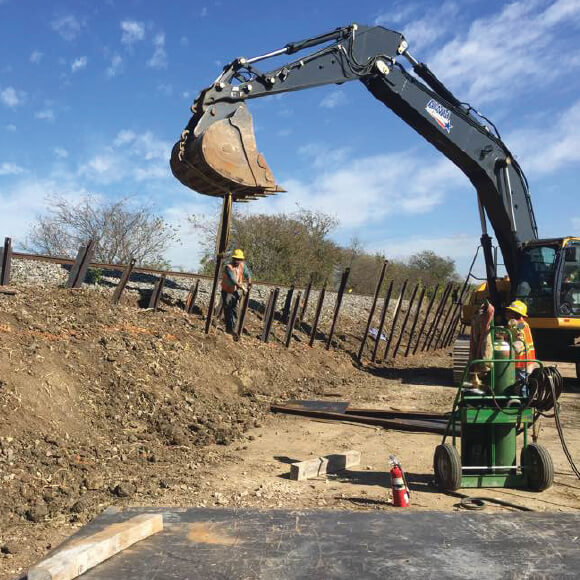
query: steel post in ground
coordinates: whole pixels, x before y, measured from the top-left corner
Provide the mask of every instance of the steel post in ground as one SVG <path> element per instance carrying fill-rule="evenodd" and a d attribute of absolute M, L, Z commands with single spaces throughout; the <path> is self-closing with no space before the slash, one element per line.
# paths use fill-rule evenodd
<path fill-rule="evenodd" d="M 400 293 L 393 317 L 391 329 L 384 351 L 383 356 L 383 360 L 387 359 L 388 354 L 394 335 L 396 329 L 396 325 L 402 308 L 402 304 L 404 297 L 405 292 L 408 284 L 408 280 L 405 280 L 400 291 Z"/>
<path fill-rule="evenodd" d="M 410 299 L 406 315 L 405 316 L 396 345 L 393 352 L 393 359 L 396 358 L 398 352 L 403 338 L 405 330 L 411 315 L 413 305 L 418 291 L 421 283 L 417 283 L 415 286 Z"/>
<path fill-rule="evenodd" d="M 238 322 L 238 326 L 236 332 L 234 336 L 237 340 L 241 339 L 244 331 L 245 320 L 249 305 L 250 295 L 252 287 L 251 283 L 247 284 L 247 289 L 244 295 L 240 315 Z"/>
<path fill-rule="evenodd" d="M 164 274 L 156 281 L 149 303 L 148 308 L 152 309 L 156 311 L 158 307 L 159 301 L 161 297 L 166 278 Z"/>
<path fill-rule="evenodd" d="M 4 243 L 1 256 L 0 286 L 5 286 L 9 285 L 10 281 L 11 270 L 12 252 L 12 242 L 10 237 L 6 237 Z"/>
<path fill-rule="evenodd" d="M 455 288 L 452 287 L 452 291 L 449 292 L 446 302 L 451 299 L 449 309 L 446 303 L 441 313 L 440 320 L 435 329 L 432 339 L 432 350 L 436 350 L 439 348 L 439 344 L 443 328 L 444 328 L 447 323 L 448 318 L 454 306 L 453 301 L 453 297 L 455 294 Z"/>
<path fill-rule="evenodd" d="M 112 300 L 112 304 L 118 304 L 121 298 L 121 296 L 129 280 L 136 262 L 135 258 L 132 258 L 123 271 L 120 280 L 115 289 Z"/>
<path fill-rule="evenodd" d="M 299 315 L 298 322 L 301 326 L 305 316 L 311 292 L 312 286 L 312 275 L 305 291 L 303 304 Z"/>
<path fill-rule="evenodd" d="M 272 304 L 274 291 L 275 290 L 271 289 L 266 303 L 263 320 L 263 325 L 261 339 L 264 342 L 266 342 L 266 337 L 267 325 L 270 315 L 272 308 Z"/>
<path fill-rule="evenodd" d="M 287 291 L 281 316 L 281 322 L 287 323 L 288 321 L 292 304 L 292 300 L 295 288 L 293 283 Z"/>
<path fill-rule="evenodd" d="M 232 195 L 229 193 L 224 196 L 219 229 L 217 238 L 216 259 L 212 288 L 211 290 L 205 327 L 205 334 L 209 334 L 211 326 L 214 311 L 217 288 L 222 265 L 229 240 L 230 221 L 232 205 Z"/>
<path fill-rule="evenodd" d="M 418 348 L 426 326 L 428 322 L 428 319 L 432 310 L 433 305 L 439 288 L 439 284 L 437 284 L 434 290 L 430 300 L 428 304 L 424 319 L 421 326 L 414 349 L 413 350 L 413 355 L 416 354 Z"/>
<path fill-rule="evenodd" d="M 452 314 L 448 324 L 444 329 L 442 334 L 441 343 L 441 347 L 444 348 L 446 347 L 449 335 L 451 333 L 451 329 L 456 320 L 457 316 L 460 315 L 460 311 L 462 306 L 464 297 L 467 292 L 467 279 L 466 282 L 463 286 L 460 294 L 453 308 Z"/>
<path fill-rule="evenodd" d="M 300 290 L 297 294 L 293 304 L 287 325 L 285 340 L 285 344 L 286 348 L 289 348 L 291 341 L 298 314 L 299 307 L 300 305 L 301 293 Z"/>
<path fill-rule="evenodd" d="M 89 267 L 92 260 L 95 248 L 94 240 L 89 240 L 87 244 L 79 248 L 75 262 L 72 267 L 65 287 L 70 288 L 80 288 L 86 276 Z"/>
<path fill-rule="evenodd" d="M 435 314 L 428 331 L 425 337 L 421 351 L 423 352 L 428 349 L 432 341 L 432 337 L 436 326 L 438 324 L 441 313 L 448 295 L 451 289 L 452 283 L 448 283 L 445 288 L 438 304 Z"/>
<path fill-rule="evenodd" d="M 275 289 L 271 291 L 269 302 L 269 307 L 267 310 L 266 315 L 264 321 L 264 327 L 262 337 L 262 341 L 266 343 L 269 341 L 272 326 L 276 309 L 276 305 L 279 294 L 279 288 L 275 288 Z"/>
<path fill-rule="evenodd" d="M 466 292 L 464 297 L 465 299 L 459 304 L 459 308 L 457 313 L 456 313 L 454 322 L 444 344 L 445 348 L 451 345 L 454 339 L 458 326 L 460 326 L 460 334 L 462 334 L 461 327 L 465 326 L 460 324 L 462 316 L 462 307 L 464 303 L 469 302 L 471 296 L 469 292 Z"/>
<path fill-rule="evenodd" d="M 185 309 L 186 313 L 191 314 L 193 311 L 199 290 L 200 281 L 198 278 L 195 283 L 191 286 L 186 299 L 185 304 Z"/>
<path fill-rule="evenodd" d="M 326 289 L 326 282 L 320 291 L 314 319 L 311 330 L 309 342 L 309 346 L 312 347 L 314 342 L 321 313 L 325 297 Z"/>
<path fill-rule="evenodd" d="M 392 293 L 394 283 L 393 279 L 389 285 L 383 304 L 383 308 L 382 310 L 376 338 L 372 353 L 371 360 L 374 364 L 377 354 L 381 336 L 382 336 L 382 332 Z"/>
<path fill-rule="evenodd" d="M 329 334 L 327 339 L 326 346 L 326 350 L 329 350 L 336 326 L 339 314 L 340 309 L 342 302 L 344 293 L 350 272 L 350 268 L 346 268 L 342 275 L 334 310 L 333 318 Z"/>
<path fill-rule="evenodd" d="M 372 321 L 374 315 L 379 294 L 383 283 L 385 272 L 388 262 L 386 259 L 383 263 L 379 276 L 376 287 L 373 300 L 369 314 L 365 330 L 357 357 L 357 361 L 360 363 L 361 362 L 368 335 Z"/>
<path fill-rule="evenodd" d="M 422 305 L 424 300 L 426 289 L 427 288 L 423 287 L 420 295 L 414 318 L 411 329 L 410 331 L 406 349 L 404 355 L 406 357 L 408 356 L 411 348 L 417 324 L 420 316 L 421 310 Z"/>

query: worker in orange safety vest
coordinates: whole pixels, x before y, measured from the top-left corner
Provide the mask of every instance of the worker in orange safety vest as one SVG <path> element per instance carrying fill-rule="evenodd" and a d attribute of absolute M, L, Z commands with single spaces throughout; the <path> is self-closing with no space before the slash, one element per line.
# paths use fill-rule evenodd
<path fill-rule="evenodd" d="M 223 273 L 221 287 L 222 298 L 227 334 L 234 334 L 238 315 L 238 304 L 241 297 L 247 290 L 244 281 L 251 284 L 251 275 L 249 269 L 245 263 L 245 255 L 241 249 L 235 249 L 230 263 L 225 266 Z"/>
<path fill-rule="evenodd" d="M 527 376 L 537 367 L 537 363 L 525 361 L 536 358 L 535 349 L 531 329 L 527 321 L 527 305 L 520 300 L 514 300 L 505 310 L 508 326 L 512 332 L 516 372 L 516 376 L 522 388 L 522 394 L 527 396 Z"/>

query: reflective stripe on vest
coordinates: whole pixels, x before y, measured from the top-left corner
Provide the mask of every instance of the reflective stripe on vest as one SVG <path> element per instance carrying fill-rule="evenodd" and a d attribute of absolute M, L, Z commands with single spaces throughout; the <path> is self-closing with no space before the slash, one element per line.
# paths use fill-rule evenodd
<path fill-rule="evenodd" d="M 536 357 L 535 349 L 532 335 L 530 327 L 526 322 L 523 329 L 524 347 L 524 351 L 520 353 L 515 355 L 515 359 L 535 359 Z M 525 368 L 529 366 L 534 367 L 535 363 L 517 362 L 515 364 L 516 368 Z"/>
<path fill-rule="evenodd" d="M 240 286 L 243 282 L 244 264 L 240 262 L 237 266 L 231 265 L 233 264 L 228 264 L 224 270 L 222 277 L 222 281 L 221 286 L 222 290 L 229 293 L 233 293 L 236 289 L 236 286 L 232 284 L 228 275 L 228 269 L 232 271 L 237 282 Z"/>

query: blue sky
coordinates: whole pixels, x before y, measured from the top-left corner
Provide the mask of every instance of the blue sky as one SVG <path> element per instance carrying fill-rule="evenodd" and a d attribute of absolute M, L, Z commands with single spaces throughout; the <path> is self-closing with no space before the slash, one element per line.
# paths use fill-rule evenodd
<path fill-rule="evenodd" d="M 254 56 L 350 23 L 379 24 L 405 33 L 412 55 L 429 66 L 453 92 L 492 119 L 528 176 L 541 237 L 580 233 L 579 175 L 580 163 L 580 0 L 501 2 L 472 0 L 435 2 L 321 1 L 274 2 L 262 0 L 244 3 L 229 1 L 62 1 L 0 0 L 0 235 L 23 241 L 32 218 L 45 211 L 46 196 L 58 194 L 75 199 L 89 193 L 110 197 L 135 196 L 146 200 L 181 230 L 182 243 L 171 248 L 169 257 L 174 265 L 195 270 L 200 256 L 197 234 L 189 229 L 185 218 L 192 213 L 214 215 L 220 202 L 184 188 L 171 174 L 168 163 L 171 147 L 189 119 L 189 107 L 196 94 L 215 79 L 224 64 L 239 56 Z M 480 236 L 475 191 L 461 172 L 365 90 L 361 83 L 355 82 L 251 101 L 258 145 L 287 193 L 243 206 L 243 211 L 292 211 L 297 205 L 336 214 L 341 224 L 334 237 L 344 244 L 356 235 L 366 246 L 392 257 L 403 257 L 427 248 L 455 259 L 461 272 L 466 270 Z"/>

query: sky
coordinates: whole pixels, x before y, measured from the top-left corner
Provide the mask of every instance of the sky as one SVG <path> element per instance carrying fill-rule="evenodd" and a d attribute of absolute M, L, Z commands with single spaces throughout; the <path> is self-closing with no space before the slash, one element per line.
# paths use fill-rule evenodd
<path fill-rule="evenodd" d="M 290 2 L 211 0 L 170 1 L 120 0 L 0 0 L 0 238 L 11 236 L 16 247 L 25 241 L 31 222 L 46 211 L 49 196 L 60 195 L 75 201 L 88 194 L 114 199 L 128 196 L 149 204 L 180 231 L 181 241 L 172 246 L 167 255 L 173 266 L 195 271 L 201 256 L 199 234 L 188 226 L 188 215 L 216 215 L 220 201 L 185 188 L 173 177 L 169 168 L 170 151 L 190 117 L 189 107 L 200 90 L 212 83 L 226 63 L 240 56 L 250 57 L 353 23 L 384 26 L 405 33 L 412 56 L 427 64 L 453 93 L 492 119 L 528 177 L 541 237 L 580 234 L 579 179 L 580 169 L 580 0 L 534 0 L 506 2 L 472 0 L 433 2 L 358 0 L 327 0 Z M 321 210 L 337 217 L 340 224 L 332 237 L 344 245 L 356 237 L 367 249 L 400 259 L 426 249 L 454 259 L 460 272 L 466 272 L 481 235 L 475 191 L 462 172 L 369 93 L 361 82 L 356 81 L 251 101 L 258 147 L 287 193 L 246 204 L 238 211 L 271 213 L 301 208 Z"/>

